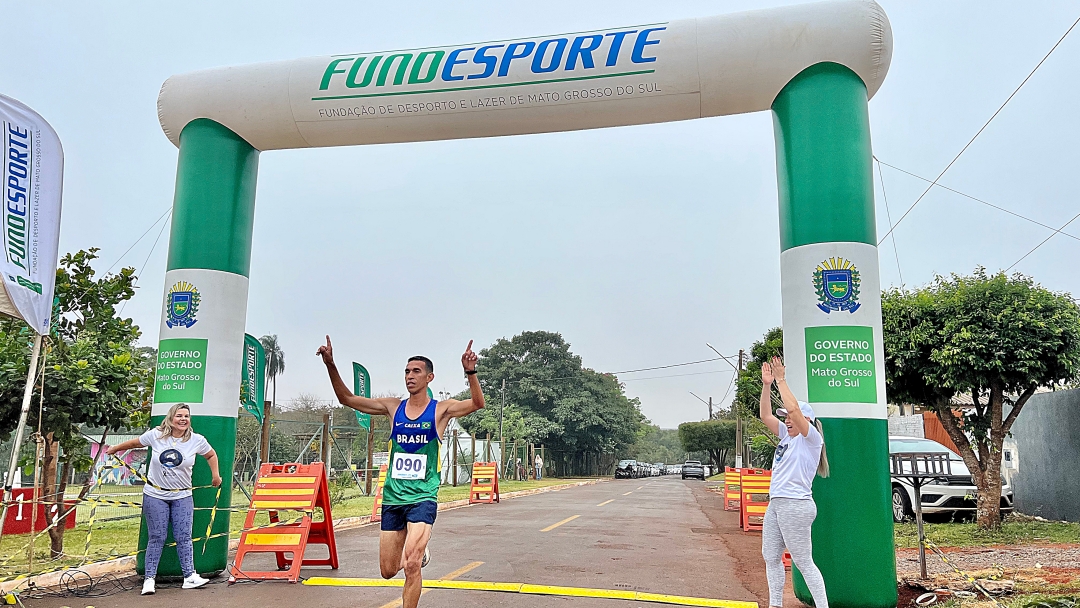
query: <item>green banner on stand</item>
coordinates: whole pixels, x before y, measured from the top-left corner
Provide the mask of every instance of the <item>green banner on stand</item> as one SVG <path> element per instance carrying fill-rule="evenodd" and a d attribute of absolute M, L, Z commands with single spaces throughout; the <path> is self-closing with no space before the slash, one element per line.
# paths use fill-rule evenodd
<path fill-rule="evenodd" d="M 259 340 L 249 334 L 245 334 L 244 343 L 243 366 L 241 381 L 240 404 L 262 424 L 264 415 L 265 381 L 265 370 L 266 364 L 265 351 Z"/>
<path fill-rule="evenodd" d="M 371 396 L 370 383 L 370 375 L 366 368 L 359 363 L 353 362 L 354 380 L 354 394 L 368 398 Z M 369 431 L 370 427 L 371 415 L 357 411 L 355 411 L 356 417 L 361 428 Z"/>

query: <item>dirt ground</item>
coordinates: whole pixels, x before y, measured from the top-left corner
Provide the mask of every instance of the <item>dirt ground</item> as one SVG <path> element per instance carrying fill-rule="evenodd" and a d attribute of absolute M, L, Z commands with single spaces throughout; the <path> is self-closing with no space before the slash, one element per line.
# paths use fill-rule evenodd
<path fill-rule="evenodd" d="M 973 608 L 981 605 L 994 606 L 981 590 L 971 583 L 968 576 L 993 595 L 1005 599 L 1032 593 L 1080 593 L 1080 545 L 1066 544 L 958 548 L 948 547 L 941 550 L 952 565 L 933 552 L 927 551 L 927 580 L 919 580 L 918 549 L 899 549 L 897 555 L 900 600 L 897 607 L 906 608 L 914 605 L 914 599 L 924 593 L 934 591 L 942 601 L 952 596 L 968 597 Z"/>

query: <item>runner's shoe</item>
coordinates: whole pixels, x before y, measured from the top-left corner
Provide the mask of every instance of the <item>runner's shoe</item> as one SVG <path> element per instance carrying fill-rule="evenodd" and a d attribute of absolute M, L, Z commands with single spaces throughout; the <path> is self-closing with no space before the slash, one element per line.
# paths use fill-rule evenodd
<path fill-rule="evenodd" d="M 146 578 L 142 588 L 141 595 L 151 595 L 156 593 L 155 585 L 155 578 Z"/>
<path fill-rule="evenodd" d="M 425 548 L 425 551 L 421 566 L 423 568 L 427 566 L 430 560 L 430 556 L 429 549 Z"/>

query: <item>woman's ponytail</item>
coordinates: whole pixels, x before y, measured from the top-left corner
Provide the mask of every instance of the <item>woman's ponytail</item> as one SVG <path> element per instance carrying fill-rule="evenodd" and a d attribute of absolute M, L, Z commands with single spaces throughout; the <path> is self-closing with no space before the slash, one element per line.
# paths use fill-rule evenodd
<path fill-rule="evenodd" d="M 814 426 L 818 431 L 822 438 L 822 446 L 817 471 L 817 475 L 823 478 L 827 478 L 830 474 L 826 451 L 826 447 L 824 441 L 823 429 L 820 420 L 814 420 Z"/>

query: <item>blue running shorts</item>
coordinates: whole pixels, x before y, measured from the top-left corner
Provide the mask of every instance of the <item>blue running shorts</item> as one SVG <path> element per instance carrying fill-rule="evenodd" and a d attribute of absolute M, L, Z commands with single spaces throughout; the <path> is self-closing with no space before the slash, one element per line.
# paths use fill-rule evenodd
<path fill-rule="evenodd" d="M 433 501 L 424 501 L 409 505 L 382 505 L 381 531 L 399 531 L 406 528 L 406 523 L 425 523 L 433 526 L 436 519 L 437 511 L 437 503 Z"/>

